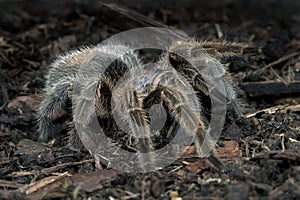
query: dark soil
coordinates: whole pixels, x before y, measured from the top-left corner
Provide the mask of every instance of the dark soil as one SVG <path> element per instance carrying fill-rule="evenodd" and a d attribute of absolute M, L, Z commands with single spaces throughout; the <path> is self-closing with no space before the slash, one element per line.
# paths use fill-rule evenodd
<path fill-rule="evenodd" d="M 123 6 L 137 11 L 136 15 L 130 13 L 124 14 L 117 9 L 90 1 L 83 3 L 72 3 L 68 1 L 24 1 L 0 1 L 0 153 L 0 199 L 168 199 L 300 199 L 300 34 L 300 3 L 296 1 L 237 1 L 233 0 L 221 1 L 186 1 L 185 4 L 170 0 L 162 3 L 147 1 L 128 1 Z M 48 65 L 59 55 L 71 49 L 85 45 L 94 45 L 109 37 L 122 31 L 150 25 L 155 26 L 170 26 L 184 31 L 198 40 L 225 40 L 242 42 L 250 46 L 242 55 L 224 61 L 238 86 L 246 122 L 231 119 L 226 122 L 216 153 L 226 164 L 228 171 L 221 173 L 207 166 L 204 161 L 189 155 L 158 171 L 141 174 L 130 174 L 117 171 L 113 169 L 96 170 L 93 159 L 87 151 L 75 152 L 66 147 L 66 125 L 61 121 L 57 122 L 61 134 L 47 144 L 37 142 L 36 114 L 43 95 L 44 77 Z M 145 19 L 141 20 L 140 15 L 144 15 Z"/>

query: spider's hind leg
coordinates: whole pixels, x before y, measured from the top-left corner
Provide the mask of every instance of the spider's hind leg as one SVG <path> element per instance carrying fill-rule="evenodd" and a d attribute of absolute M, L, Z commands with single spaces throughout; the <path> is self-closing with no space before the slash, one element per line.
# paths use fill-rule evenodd
<path fill-rule="evenodd" d="M 68 145 L 67 145 L 71 150 L 76 151 L 80 151 L 82 149 L 83 145 L 79 136 L 77 132 L 76 131 L 74 124 L 71 120 L 67 125 L 69 131 L 68 132 Z"/>
<path fill-rule="evenodd" d="M 67 103 L 69 99 L 68 95 L 70 86 L 68 83 L 59 83 L 54 86 L 52 85 L 48 87 L 47 86 L 46 96 L 44 100 L 41 104 L 40 106 L 38 118 L 38 130 L 39 136 L 38 140 L 41 141 L 45 142 L 52 138 L 54 133 L 53 126 L 53 121 L 60 113 L 64 114 L 67 110 Z"/>

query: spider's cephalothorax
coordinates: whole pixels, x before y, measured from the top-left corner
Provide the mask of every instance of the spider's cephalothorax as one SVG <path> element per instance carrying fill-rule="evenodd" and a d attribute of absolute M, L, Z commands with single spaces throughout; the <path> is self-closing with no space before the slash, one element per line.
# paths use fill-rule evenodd
<path fill-rule="evenodd" d="M 199 150 L 206 134 L 207 120 L 203 115 L 201 98 L 209 98 L 209 87 L 196 65 L 209 62 L 214 63 L 211 67 L 216 68 L 213 75 L 221 77 L 225 84 L 224 92 L 237 118 L 242 116 L 235 99 L 235 93 L 223 66 L 216 58 L 223 56 L 232 56 L 241 51 L 243 45 L 220 42 L 183 42 L 179 41 L 170 46 L 168 52 L 163 53 L 158 62 L 149 64 L 143 63 L 136 52 L 123 45 L 112 45 L 88 48 L 75 51 L 61 57 L 51 65 L 47 77 L 45 92 L 45 98 L 40 107 L 38 125 L 39 139 L 46 142 L 54 135 L 53 121 L 58 112 L 63 111 L 68 112 L 74 84 L 79 69 L 92 68 L 84 74 L 79 88 L 87 88 L 91 79 L 97 81 L 95 108 L 96 114 L 100 120 L 104 119 L 114 124 L 110 129 L 118 129 L 118 125 L 122 131 L 132 134 L 127 144 L 136 151 L 148 152 L 154 149 L 158 137 L 171 137 L 173 131 L 179 123 L 184 128 L 185 132 L 194 134 L 197 150 Z M 73 114 L 80 115 L 86 125 L 92 116 L 88 107 L 84 107 L 81 99 L 89 99 L 88 94 L 84 94 L 75 101 L 72 108 Z M 165 116 L 161 113 L 153 116 L 161 116 L 168 123 L 162 128 L 153 127 L 154 121 L 151 109 L 160 113 L 159 109 L 152 109 L 154 105 L 167 110 Z M 77 150 L 81 148 L 81 142 L 75 129 L 71 127 L 69 141 L 70 147 Z M 212 155 L 207 159 L 216 169 L 223 169 L 222 163 Z M 109 59 L 118 58 L 107 67 L 102 66 L 100 60 Z M 120 50 L 129 50 L 126 54 L 120 55 Z M 186 56 L 195 62 L 191 63 L 184 59 Z M 196 101 L 190 95 L 197 95 Z M 121 121 L 121 125 L 115 122 L 113 118 L 117 121 Z M 144 137 L 139 137 L 142 132 Z"/>

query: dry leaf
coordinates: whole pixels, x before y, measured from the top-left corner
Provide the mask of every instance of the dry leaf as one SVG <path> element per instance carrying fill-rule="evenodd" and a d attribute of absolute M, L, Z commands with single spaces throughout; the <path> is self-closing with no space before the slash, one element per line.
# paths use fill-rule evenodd
<path fill-rule="evenodd" d="M 76 174 L 74 176 L 70 177 L 68 177 L 69 181 L 66 181 L 73 185 L 80 185 L 80 188 L 85 191 L 87 192 L 91 192 L 95 190 L 103 188 L 102 187 L 101 182 L 105 180 L 112 179 L 114 179 L 119 173 L 118 171 L 111 169 L 109 170 L 99 170 L 91 172 L 86 173 Z"/>
<path fill-rule="evenodd" d="M 182 157 L 192 157 L 197 156 L 197 152 L 196 151 L 195 146 L 189 146 L 185 147 L 184 153 L 180 156 Z"/>
<path fill-rule="evenodd" d="M 223 147 L 219 147 L 215 149 L 214 154 L 217 157 L 225 158 L 229 160 L 233 160 L 238 159 L 241 157 L 241 153 L 240 150 L 239 145 L 236 141 L 232 140 L 228 141 L 223 141 L 224 146 Z"/>
<path fill-rule="evenodd" d="M 151 192 L 156 199 L 160 194 L 161 194 L 165 192 L 165 187 L 163 183 L 160 179 L 156 177 L 152 177 L 152 181 L 153 181 L 151 188 Z"/>
<path fill-rule="evenodd" d="M 208 167 L 205 162 L 205 160 L 198 160 L 194 162 L 192 162 L 187 164 L 186 168 L 191 172 L 194 173 L 198 173 L 205 169 L 209 168 Z"/>
<path fill-rule="evenodd" d="M 19 96 L 14 99 L 15 100 L 10 101 L 7 107 L 10 109 L 12 109 L 23 108 L 24 104 L 30 108 L 31 110 L 38 111 L 39 106 L 42 100 L 42 95 L 32 94 L 34 95 L 24 96 Z"/>

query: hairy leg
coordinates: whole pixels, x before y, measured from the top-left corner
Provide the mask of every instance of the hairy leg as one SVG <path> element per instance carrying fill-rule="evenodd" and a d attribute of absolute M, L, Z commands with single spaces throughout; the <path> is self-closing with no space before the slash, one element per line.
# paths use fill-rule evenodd
<path fill-rule="evenodd" d="M 162 95 L 166 98 L 164 98 L 168 103 L 168 105 L 172 111 L 172 115 L 173 114 L 176 121 L 178 121 L 181 126 L 183 126 L 187 133 L 196 135 L 195 136 L 195 143 L 198 154 L 202 157 L 201 151 L 201 147 L 203 147 L 203 145 L 207 145 L 209 146 L 205 148 L 210 148 L 210 144 L 205 144 L 203 142 L 205 137 L 206 131 L 205 126 L 202 119 L 200 114 L 196 112 L 194 108 L 190 105 L 188 101 L 185 97 L 184 95 L 180 96 L 183 98 L 178 98 L 178 94 L 175 94 L 177 91 L 174 94 L 174 89 L 172 92 L 171 90 L 167 88 L 163 88 L 162 93 Z M 212 155 L 210 155 L 206 158 L 211 167 L 221 171 L 225 168 L 223 164 L 219 159 Z M 178 91 L 179 95 L 181 93 L 185 91 Z"/>
<path fill-rule="evenodd" d="M 55 115 L 59 114 L 59 112 L 66 112 L 67 110 L 66 105 L 69 98 L 68 95 L 69 90 L 70 86 L 68 83 L 58 83 L 56 87 L 51 88 L 47 88 L 49 89 L 46 94 L 45 100 L 41 103 L 39 112 L 38 125 L 38 131 L 40 135 L 39 138 L 40 141 L 48 141 L 53 135 L 54 133 L 52 120 L 53 122 Z"/>
<path fill-rule="evenodd" d="M 208 50 L 212 51 L 215 50 L 219 55 L 230 56 L 236 55 L 243 51 L 241 50 L 247 46 L 237 43 L 215 42 L 209 42 L 205 41 L 203 42 L 179 42 L 170 47 L 171 52 L 169 56 L 170 62 L 178 72 L 186 78 L 197 90 L 202 92 L 206 95 L 209 95 L 209 89 L 211 86 L 206 82 L 209 82 L 220 89 L 222 88 L 225 91 L 222 91 L 227 98 L 229 102 L 230 107 L 233 111 L 236 117 L 239 118 L 243 117 L 242 113 L 239 106 L 233 84 L 229 74 L 226 71 L 224 67 L 220 62 L 215 59 L 218 56 L 206 51 Z M 187 57 L 188 61 L 186 59 Z"/>

